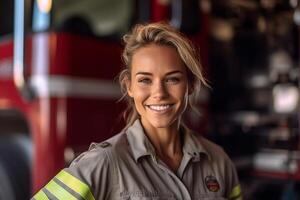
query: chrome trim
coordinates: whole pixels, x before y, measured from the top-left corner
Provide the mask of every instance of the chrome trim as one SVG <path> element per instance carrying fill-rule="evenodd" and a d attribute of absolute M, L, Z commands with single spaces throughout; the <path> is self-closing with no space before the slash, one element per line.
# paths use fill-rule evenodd
<path fill-rule="evenodd" d="M 69 97 L 92 98 L 99 98 L 109 100 L 116 100 L 122 97 L 120 90 L 119 85 L 109 80 L 100 80 L 96 79 L 80 78 L 68 76 L 50 75 L 51 76 L 39 75 L 33 75 L 30 80 L 30 85 L 34 90 L 35 94 L 39 97 Z"/>
<path fill-rule="evenodd" d="M 14 28 L 13 57 L 13 78 L 15 86 L 16 86 L 24 99 L 29 100 L 33 98 L 33 94 L 26 82 L 25 75 L 25 69 L 24 58 L 25 50 L 24 52 L 25 38 L 25 0 L 15 0 L 14 14 Z"/>

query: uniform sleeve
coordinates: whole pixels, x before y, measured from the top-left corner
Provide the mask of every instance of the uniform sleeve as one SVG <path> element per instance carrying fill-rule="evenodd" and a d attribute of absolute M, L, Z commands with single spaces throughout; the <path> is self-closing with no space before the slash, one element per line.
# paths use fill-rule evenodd
<path fill-rule="evenodd" d="M 230 200 L 242 200 L 242 193 L 241 188 L 238 177 L 236 169 L 232 161 L 228 158 L 227 157 L 228 161 L 226 172 L 228 178 L 227 181 L 228 188 L 227 191 L 227 198 Z"/>
<path fill-rule="evenodd" d="M 114 178 L 111 176 L 114 174 L 112 164 L 105 149 L 99 149 L 97 148 L 84 153 L 77 158 L 76 158 L 69 167 L 62 170 L 43 188 L 31 199 L 37 200 L 60 199 L 76 200 L 79 199 L 90 200 L 101 199 L 105 200 L 109 196 L 111 191 L 114 184 L 113 182 Z"/>

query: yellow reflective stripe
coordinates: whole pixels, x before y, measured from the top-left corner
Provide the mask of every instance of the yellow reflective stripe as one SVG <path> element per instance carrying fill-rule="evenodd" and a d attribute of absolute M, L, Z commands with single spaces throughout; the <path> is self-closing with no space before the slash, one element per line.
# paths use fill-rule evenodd
<path fill-rule="evenodd" d="M 232 190 L 229 197 L 230 199 L 235 197 L 239 196 L 241 192 L 241 188 L 240 185 L 236 185 Z"/>
<path fill-rule="evenodd" d="M 41 189 L 33 198 L 37 200 L 49 200 L 49 199 L 46 195 Z"/>
<path fill-rule="evenodd" d="M 67 172 L 63 170 L 58 174 L 57 174 L 56 178 L 62 182 L 71 189 L 77 193 L 83 198 L 86 200 L 95 200 L 94 196 L 93 195 L 90 190 L 89 186 L 83 182 L 78 179 Z"/>
<path fill-rule="evenodd" d="M 58 199 L 61 200 L 67 200 L 65 199 L 72 200 L 77 200 L 77 198 L 76 198 L 63 188 L 52 180 L 45 186 L 45 187 L 50 193 Z"/>
<path fill-rule="evenodd" d="M 241 196 L 236 199 L 237 200 L 243 200 L 243 198 Z"/>

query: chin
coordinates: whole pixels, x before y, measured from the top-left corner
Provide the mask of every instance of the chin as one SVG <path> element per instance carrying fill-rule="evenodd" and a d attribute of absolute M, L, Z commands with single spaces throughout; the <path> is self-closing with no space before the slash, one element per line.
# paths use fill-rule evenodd
<path fill-rule="evenodd" d="M 150 126 L 153 126 L 155 128 L 169 128 L 176 124 L 176 120 L 165 120 L 161 119 L 159 120 L 152 120 L 148 122 L 152 125 Z"/>

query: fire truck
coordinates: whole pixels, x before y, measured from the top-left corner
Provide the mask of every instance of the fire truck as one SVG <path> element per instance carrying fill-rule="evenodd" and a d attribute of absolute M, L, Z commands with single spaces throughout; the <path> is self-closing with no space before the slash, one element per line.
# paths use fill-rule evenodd
<path fill-rule="evenodd" d="M 81 152 L 87 149 L 91 142 L 101 142 L 119 131 L 124 125 L 122 117 L 123 103 L 118 103 L 121 93 L 117 82 L 115 78 L 123 66 L 121 59 L 121 36 L 128 31 L 133 24 L 160 21 L 168 21 L 181 30 L 191 35 L 192 39 L 200 46 L 205 46 L 205 39 L 207 35 L 208 14 L 204 12 L 199 12 L 199 1 L 182 1 L 146 0 L 142 1 L 126 0 L 15 0 L 0 0 L 0 138 L 0 199 L 27 199 L 47 182 L 62 168 L 67 165 Z M 204 50 L 201 54 L 205 65 L 207 55 Z M 193 123 L 199 129 L 204 127 L 198 122 Z"/>

